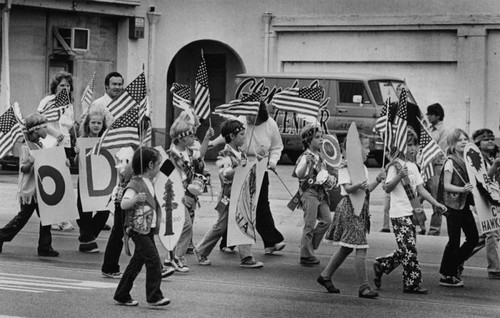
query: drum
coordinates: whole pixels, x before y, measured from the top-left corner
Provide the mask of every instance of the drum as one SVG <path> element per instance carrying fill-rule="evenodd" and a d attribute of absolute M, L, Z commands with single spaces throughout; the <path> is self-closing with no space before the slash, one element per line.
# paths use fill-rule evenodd
<path fill-rule="evenodd" d="M 341 160 L 342 158 L 338 141 L 333 135 L 324 135 L 322 144 L 321 148 L 321 152 L 322 158 L 329 166 L 337 168 L 340 166 Z"/>

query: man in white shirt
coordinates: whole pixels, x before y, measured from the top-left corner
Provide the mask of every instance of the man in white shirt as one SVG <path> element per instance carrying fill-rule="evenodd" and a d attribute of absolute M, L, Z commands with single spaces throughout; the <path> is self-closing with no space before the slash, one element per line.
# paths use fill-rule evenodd
<path fill-rule="evenodd" d="M 111 101 L 121 93 L 123 89 L 124 80 L 121 74 L 117 72 L 110 72 L 105 78 L 105 94 L 101 97 L 97 99 L 92 103 L 91 107 L 96 106 L 103 106 L 107 108 Z M 108 126 L 113 122 L 113 117 L 105 118 Z"/>

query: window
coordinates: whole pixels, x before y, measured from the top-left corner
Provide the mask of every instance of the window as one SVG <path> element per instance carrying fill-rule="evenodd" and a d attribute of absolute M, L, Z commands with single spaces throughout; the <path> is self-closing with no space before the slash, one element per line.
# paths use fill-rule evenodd
<path fill-rule="evenodd" d="M 354 101 L 354 96 L 361 96 L 361 103 L 365 104 L 370 102 L 368 95 L 362 82 L 347 82 L 349 81 L 341 82 L 339 80 L 339 93 L 340 103 L 358 103 Z"/>

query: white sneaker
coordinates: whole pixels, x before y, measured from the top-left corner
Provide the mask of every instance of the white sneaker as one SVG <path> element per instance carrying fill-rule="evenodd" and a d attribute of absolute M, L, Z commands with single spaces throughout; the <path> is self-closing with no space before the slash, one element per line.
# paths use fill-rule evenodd
<path fill-rule="evenodd" d="M 186 262 L 184 258 L 180 258 L 175 257 L 172 263 L 174 266 L 176 271 L 184 273 L 189 272 L 189 268 L 187 267 Z"/>
<path fill-rule="evenodd" d="M 148 303 L 149 306 L 165 306 L 169 304 L 170 302 L 171 301 L 167 298 L 162 298 L 164 299 L 161 299 L 156 302 L 152 303 Z"/>
<path fill-rule="evenodd" d="M 164 267 L 161 272 L 162 279 L 165 278 L 166 278 L 174 274 L 175 272 L 175 268 L 170 266 L 166 267 Z"/>
<path fill-rule="evenodd" d="M 276 243 L 274 246 L 265 248 L 265 254 L 269 255 L 274 254 L 274 252 L 283 250 L 285 248 L 286 244 L 283 242 L 279 242 L 281 243 Z"/>
<path fill-rule="evenodd" d="M 240 266 L 243 268 L 260 268 L 264 266 L 262 262 L 260 262 L 256 261 L 253 257 L 249 256 L 249 257 L 244 258 L 241 262 Z"/>
<path fill-rule="evenodd" d="M 121 279 L 122 275 L 122 273 L 120 272 L 112 273 L 108 273 L 102 272 L 102 276 L 106 278 L 119 279 Z"/>
<path fill-rule="evenodd" d="M 75 229 L 72 224 L 68 221 L 65 221 L 61 223 L 61 227 L 62 231 L 71 231 L 75 230 Z"/>

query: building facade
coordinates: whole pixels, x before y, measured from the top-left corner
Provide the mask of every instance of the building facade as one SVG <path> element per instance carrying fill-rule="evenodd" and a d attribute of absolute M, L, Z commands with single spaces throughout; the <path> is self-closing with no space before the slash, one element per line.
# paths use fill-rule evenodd
<path fill-rule="evenodd" d="M 461 127 L 471 132 L 477 128 L 488 127 L 500 134 L 500 105 L 497 97 L 500 92 L 500 4 L 496 1 L 381 0 L 377 1 L 321 0 L 256 0 L 252 1 L 202 0 L 132 0 L 60 1 L 0 0 L 4 8 L 3 22 L 8 11 L 9 24 L 10 99 L 19 102 L 25 114 L 34 111 L 38 102 L 47 92 L 50 75 L 64 68 L 75 74 L 75 98 L 77 102 L 92 73 L 96 72 L 96 98 L 104 92 L 104 75 L 112 69 L 124 74 L 126 85 L 144 69 L 146 74 L 155 130 L 155 144 L 167 144 L 169 128 L 178 111 L 172 108 L 170 89 L 173 82 L 194 85 L 196 70 L 203 52 L 207 63 L 212 108 L 233 99 L 236 88 L 235 75 L 241 73 L 311 72 L 376 73 L 404 78 L 423 112 L 428 105 L 439 101 L 445 109 L 445 124 L 448 128 Z M 70 51 L 59 48 L 54 29 L 80 28 L 89 30 L 89 48 L 85 51 Z M 143 37 L 135 37 L 130 33 L 139 28 L 143 27 Z M 213 118 L 213 126 L 221 121 Z"/>

